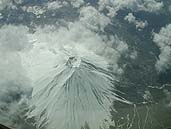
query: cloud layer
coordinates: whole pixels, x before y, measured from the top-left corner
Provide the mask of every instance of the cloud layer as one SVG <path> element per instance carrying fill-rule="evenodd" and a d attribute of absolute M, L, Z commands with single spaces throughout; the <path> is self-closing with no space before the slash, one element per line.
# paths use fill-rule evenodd
<path fill-rule="evenodd" d="M 154 33 L 154 37 L 153 40 L 159 48 L 161 53 L 160 52 L 159 59 L 156 64 L 156 68 L 159 72 L 163 72 L 170 68 L 171 66 L 171 24 L 167 25 L 166 27 L 162 27 L 159 33 Z"/>
<path fill-rule="evenodd" d="M 15 111 L 18 110 L 20 104 L 20 100 L 31 95 L 31 91 L 32 91 L 30 83 L 30 79 L 26 76 L 27 74 L 21 63 L 21 58 L 19 54 L 22 50 L 23 51 L 28 48 L 29 44 L 29 42 L 27 36 L 28 28 L 23 26 L 18 26 L 6 25 L 2 27 L 1 26 L 0 33 L 1 37 L 0 38 L 0 90 L 1 88 L 0 95 L 0 115 L 1 113 L 0 122 L 1 122 L 5 123 L 10 126 L 14 126 L 15 117 L 16 115 L 16 117 L 20 115 L 21 114 Z M 14 117 L 10 117 L 13 116 L 15 116 Z"/>

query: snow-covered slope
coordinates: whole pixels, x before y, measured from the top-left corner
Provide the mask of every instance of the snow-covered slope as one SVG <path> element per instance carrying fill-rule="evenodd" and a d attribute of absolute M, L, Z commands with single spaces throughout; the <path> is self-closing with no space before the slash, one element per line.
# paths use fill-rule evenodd
<path fill-rule="evenodd" d="M 124 102 L 128 102 L 122 98 L 113 93 L 111 89 L 113 88 L 113 78 L 112 74 L 108 71 L 107 67 L 107 63 L 98 56 L 94 56 L 94 60 L 87 59 L 83 57 L 71 56 L 64 62 L 53 67 L 48 74 L 45 75 L 35 83 L 35 87 L 33 91 L 33 98 L 31 104 L 34 108 L 29 114 L 29 117 L 35 117 L 38 122 L 37 127 L 41 128 L 46 126 L 47 129 L 79 129 L 87 123 L 92 129 L 98 129 L 102 122 L 105 118 L 109 117 L 109 109 L 113 100 L 119 100 Z"/>

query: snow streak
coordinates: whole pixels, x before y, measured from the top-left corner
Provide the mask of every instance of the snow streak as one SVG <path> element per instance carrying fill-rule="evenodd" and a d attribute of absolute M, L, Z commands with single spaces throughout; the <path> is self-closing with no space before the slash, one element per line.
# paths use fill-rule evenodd
<path fill-rule="evenodd" d="M 98 56 L 93 56 L 94 60 L 89 60 L 92 59 L 82 57 L 74 56 L 68 56 L 68 60 L 52 68 L 50 72 L 36 82 L 36 87 L 34 88 L 33 95 L 32 104 L 35 108 L 29 113 L 29 117 L 34 117 L 38 120 L 37 127 L 40 128 L 46 127 L 48 129 L 80 129 L 85 127 L 87 123 L 92 129 L 99 129 L 103 120 L 109 116 L 109 109 L 113 100 L 117 100 L 129 103 L 129 102 L 120 97 L 116 94 L 112 92 L 114 79 L 112 73 L 109 72 L 108 68 L 108 64 Z"/>

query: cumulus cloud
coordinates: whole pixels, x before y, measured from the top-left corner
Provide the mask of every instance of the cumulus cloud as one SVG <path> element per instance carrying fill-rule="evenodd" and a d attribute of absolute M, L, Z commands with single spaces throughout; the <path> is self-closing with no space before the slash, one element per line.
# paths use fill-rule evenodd
<path fill-rule="evenodd" d="M 156 64 L 156 68 L 159 72 L 163 72 L 171 67 L 171 24 L 167 25 L 166 27 L 162 27 L 159 33 L 154 33 L 154 37 L 153 40 L 159 48 L 161 53 L 160 52 L 159 59 Z"/>
<path fill-rule="evenodd" d="M 7 112 L 6 117 L 4 113 L 6 109 L 7 110 L 12 113 L 15 109 L 10 108 L 11 104 L 12 105 L 16 107 L 22 96 L 28 96 L 31 94 L 31 90 L 29 78 L 28 79 L 27 74 L 21 63 L 21 59 L 19 55 L 19 53 L 30 47 L 29 42 L 27 37 L 28 27 L 18 26 L 5 25 L 0 28 L 0 36 L 1 34 L 0 41 L 0 89 L 1 87 L 0 96 L 0 115 L 4 117 L 2 118 L 1 116 L 0 121 L 0 122 L 4 122 L 3 120 L 5 119 L 9 121 L 10 124 L 10 118 Z"/>
<path fill-rule="evenodd" d="M 146 0 L 142 1 L 136 0 L 112 0 L 114 1 L 110 0 L 99 0 L 98 4 L 99 6 L 99 10 L 103 10 L 106 9 L 110 12 L 108 12 L 108 16 L 112 17 L 116 15 L 118 11 L 125 8 L 130 9 L 134 11 L 145 10 L 143 11 L 154 12 L 161 10 L 161 9 L 163 6 L 163 2 L 158 2 L 154 0 Z"/>
<path fill-rule="evenodd" d="M 28 27 L 18 26 L 4 25 L 0 30 L 0 36 L 1 34 L 0 43 L 0 67 L 1 65 L 0 70 L 0 83 L 1 89 L 4 88 L 6 92 L 9 88 L 9 91 L 13 89 L 12 87 L 14 86 L 14 90 L 18 91 L 23 90 L 22 87 L 23 86 L 23 88 L 28 88 L 24 86 L 27 86 L 28 80 L 25 75 L 26 75 L 25 71 L 22 66 L 21 63 L 21 59 L 19 55 L 19 51 L 20 52 L 27 49 L 31 47 L 28 40 L 27 35 Z"/>
<path fill-rule="evenodd" d="M 84 4 L 84 0 L 70 0 L 71 3 L 73 7 L 78 8 Z"/>
<path fill-rule="evenodd" d="M 93 7 L 91 6 L 87 6 L 89 7 L 85 7 L 81 8 L 80 13 L 80 20 L 84 25 L 93 30 L 97 30 L 95 31 L 99 30 L 103 31 L 105 27 L 106 26 L 110 23 L 110 19 L 104 15 L 102 14 L 97 10 Z"/>
<path fill-rule="evenodd" d="M 0 14 L 0 19 L 4 18 L 3 17 L 1 13 Z"/>
<path fill-rule="evenodd" d="M 15 3 L 19 4 L 23 3 L 23 0 L 14 0 Z"/>
<path fill-rule="evenodd" d="M 24 1 L 22 0 L 0 0 L 0 10 L 2 10 L 6 8 L 15 8 L 14 3 L 16 4 L 20 4 Z"/>
<path fill-rule="evenodd" d="M 7 51 L 20 51 L 30 46 L 29 42 L 28 41 L 28 35 L 27 37 L 28 28 L 23 26 L 15 26 L 9 25 L 5 25 L 1 27 L 0 32 L 1 37 L 0 39 L 0 43 L 1 49 L 5 49 Z"/>
<path fill-rule="evenodd" d="M 65 6 L 68 6 L 69 4 L 73 6 L 72 7 L 76 8 L 80 8 L 84 3 L 84 0 L 72 0 L 66 1 L 68 0 L 65 0 L 61 1 L 54 1 L 50 2 L 50 0 L 47 4 L 47 9 L 53 10 L 58 9 Z"/>
<path fill-rule="evenodd" d="M 0 0 L 0 10 L 4 10 L 3 9 L 11 6 L 12 5 L 12 1 L 10 0 Z"/>
<path fill-rule="evenodd" d="M 53 10 L 53 11 L 59 9 L 63 7 L 69 7 L 70 5 L 74 8 L 80 8 L 84 3 L 84 1 L 82 0 L 74 0 L 66 1 L 68 0 L 65 0 L 61 1 L 49 1 L 40 6 L 41 5 L 35 5 L 23 6 L 21 7 L 23 11 L 30 13 L 32 13 L 39 16 L 40 15 L 41 15 L 48 11 Z"/>
<path fill-rule="evenodd" d="M 35 6 L 24 6 L 23 5 L 22 10 L 26 12 L 35 14 L 36 15 L 40 15 L 46 12 L 46 8 L 44 7 L 42 7 L 34 5 Z"/>
<path fill-rule="evenodd" d="M 163 2 L 158 2 L 155 0 L 144 0 L 144 3 L 143 4 L 145 9 L 143 10 L 146 10 L 150 12 L 153 12 L 161 10 L 163 7 Z"/>
<path fill-rule="evenodd" d="M 136 59 L 138 55 L 138 52 L 134 50 L 135 51 L 131 52 L 130 57 L 132 59 Z"/>
<path fill-rule="evenodd" d="M 99 3 L 99 10 L 102 10 L 107 9 L 109 11 L 108 16 L 111 16 L 112 17 L 116 15 L 118 10 L 119 10 L 126 7 L 128 8 L 132 8 L 137 6 L 138 4 L 137 0 L 131 0 L 125 1 L 117 0 L 113 1 L 109 0 L 99 0 L 98 5 Z"/>
<path fill-rule="evenodd" d="M 126 16 L 125 16 L 124 20 L 126 20 L 130 23 L 136 24 L 135 25 L 137 29 L 141 29 L 145 28 L 148 24 L 146 20 L 145 22 L 137 20 L 135 16 L 131 13 L 130 13 Z"/>
<path fill-rule="evenodd" d="M 51 1 L 53 2 L 48 2 L 47 4 L 47 8 L 50 10 L 55 10 L 60 8 L 63 7 L 63 6 L 68 4 L 68 3 L 64 1 L 65 2 L 57 1 Z"/>

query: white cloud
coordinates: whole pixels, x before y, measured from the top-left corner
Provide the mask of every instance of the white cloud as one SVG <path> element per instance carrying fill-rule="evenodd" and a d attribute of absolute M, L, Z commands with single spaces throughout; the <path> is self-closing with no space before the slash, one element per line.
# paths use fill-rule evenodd
<path fill-rule="evenodd" d="M 155 12 L 161 10 L 163 7 L 163 2 L 158 2 L 154 0 L 144 0 L 143 6 L 144 4 L 145 10 L 146 10 L 150 12 Z"/>
<path fill-rule="evenodd" d="M 14 0 L 15 3 L 19 4 L 23 3 L 23 0 Z"/>
<path fill-rule="evenodd" d="M 79 17 L 81 22 L 87 27 L 91 29 L 96 31 L 99 30 L 103 31 L 105 27 L 106 26 L 110 23 L 110 19 L 102 14 L 97 11 L 99 10 L 97 10 L 93 7 L 91 6 L 87 6 L 89 7 L 85 7 L 81 8 L 80 12 L 80 16 Z"/>
<path fill-rule="evenodd" d="M 71 3 L 73 7 L 78 8 L 84 4 L 84 0 L 70 0 Z"/>
<path fill-rule="evenodd" d="M 17 89 L 18 85 L 19 87 L 26 86 L 25 83 L 28 81 L 26 77 L 25 78 L 25 73 L 23 68 L 21 64 L 21 60 L 19 54 L 21 51 L 30 47 L 29 44 L 27 37 L 27 28 L 22 26 L 16 27 L 17 26 L 12 26 L 8 25 L 10 26 L 3 26 L 0 30 L 0 36 L 1 34 L 0 41 L 0 74 L 0 85 L 1 89 L 5 87 L 5 91 L 12 88 L 13 87 L 12 83 L 15 83 L 14 84 L 15 90 L 19 90 Z M 20 88 L 18 89 L 25 90 L 21 88 Z M 7 85 L 9 84 L 7 83 L 11 83 L 11 84 Z"/>
<path fill-rule="evenodd" d="M 45 11 L 46 13 L 46 11 L 45 7 L 35 6 L 37 5 L 33 6 L 27 6 L 29 7 L 25 6 L 22 7 L 23 11 L 25 11 L 29 13 L 30 13 L 30 12 L 35 14 L 36 15 L 40 15 L 44 13 Z"/>
<path fill-rule="evenodd" d="M 20 7 L 24 10 L 23 11 L 34 13 L 36 15 L 40 15 L 50 10 L 55 10 L 60 9 L 60 8 L 69 6 L 69 4 L 74 8 L 80 8 L 80 5 L 81 7 L 84 3 L 84 1 L 82 0 L 74 0 L 66 1 L 68 0 L 65 0 L 61 1 L 49 1 L 43 5 L 42 6 L 36 5 L 32 5 Z"/>
<path fill-rule="evenodd" d="M 12 1 L 10 0 L 0 0 L 0 10 L 2 10 L 7 7 L 11 7 L 12 5 Z"/>
<path fill-rule="evenodd" d="M 1 13 L 0 14 L 0 19 L 4 18 L 3 17 Z"/>
<path fill-rule="evenodd" d="M 24 111 L 28 110 L 28 106 L 27 104 L 28 98 L 24 97 L 22 99 L 18 101 L 19 102 L 13 100 L 12 104 L 11 102 L 10 104 L 8 100 L 8 103 L 3 103 L 1 99 L 0 103 L 1 107 L 0 112 L 1 117 L 0 118 L 0 122 L 4 125 L 8 127 L 20 129 L 24 128 L 22 127 L 26 125 L 28 126 L 29 125 L 25 123 L 24 118 L 26 112 Z M 6 95 L 3 97 L 9 98 L 9 97 L 13 98 L 16 96 L 10 96 L 10 92 L 8 96 Z M 17 91 L 16 94 L 17 95 L 19 95 L 20 93 L 17 94 Z M 5 111 L 4 109 L 5 107 Z"/>
<path fill-rule="evenodd" d="M 0 10 L 2 10 L 6 8 L 15 8 L 17 7 L 13 5 L 13 0 L 0 0 Z M 20 4 L 24 1 L 22 0 L 15 0 L 14 1 L 16 4 Z"/>
<path fill-rule="evenodd" d="M 145 28 L 148 24 L 146 20 L 145 22 L 137 20 L 135 16 L 131 13 L 130 13 L 126 16 L 125 16 L 124 20 L 126 20 L 130 23 L 136 24 L 135 25 L 137 29 L 141 29 Z"/>
<path fill-rule="evenodd" d="M 138 55 L 138 52 L 134 50 L 135 51 L 131 52 L 130 57 L 132 59 L 136 59 Z"/>
<path fill-rule="evenodd" d="M 31 93 L 31 84 L 29 78 L 27 77 L 27 73 L 23 66 L 22 66 L 20 54 L 19 53 L 24 51 L 30 47 L 29 42 L 27 36 L 28 32 L 28 28 L 27 27 L 19 26 L 5 25 L 0 28 L 0 79 L 0 115 L 4 117 L 0 117 L 0 122 L 4 122 L 8 121 L 8 124 L 15 124 L 13 123 L 9 123 L 12 122 L 12 116 L 11 116 L 3 110 L 4 108 L 8 110 L 10 114 L 13 114 L 18 106 L 18 102 L 22 97 L 23 96 L 29 96 Z M 14 107 L 12 108 L 11 106 L 15 106 L 15 109 Z"/>
<path fill-rule="evenodd" d="M 155 12 L 155 13 L 160 10 L 163 6 L 163 2 L 158 2 L 154 0 L 144 0 L 143 2 L 138 0 L 99 0 L 98 4 L 99 6 L 99 10 L 102 10 L 107 9 L 109 11 L 108 16 L 112 17 L 116 15 L 118 11 L 125 8 L 130 9 L 134 11 L 144 10 L 145 11 L 151 12 Z"/>
<path fill-rule="evenodd" d="M 53 10 L 60 8 L 64 5 L 62 5 L 62 2 L 58 1 L 54 1 L 52 2 L 48 2 L 48 9 Z"/>
<path fill-rule="evenodd" d="M 27 36 L 28 28 L 23 26 L 15 26 L 9 25 L 5 25 L 0 28 L 0 36 L 1 34 L 0 40 L 0 44 L 1 50 L 5 49 L 5 51 L 20 51 L 28 47 L 29 47 L 28 37 Z"/>
<path fill-rule="evenodd" d="M 65 1 L 61 2 L 63 1 L 54 1 L 52 2 L 48 2 L 47 5 L 47 9 L 50 10 L 55 10 L 68 5 L 69 4 Z"/>
<path fill-rule="evenodd" d="M 171 67 L 171 24 L 170 24 L 165 27 L 161 28 L 160 32 L 158 33 L 154 33 L 154 38 L 153 40 L 160 49 L 160 53 L 161 52 L 159 56 L 159 59 L 156 64 L 156 68 L 159 72 L 163 72 L 169 68 Z"/>
<path fill-rule="evenodd" d="M 136 17 L 131 13 L 130 12 L 127 16 L 126 15 L 124 19 L 128 21 L 130 23 L 135 23 L 136 21 Z"/>

